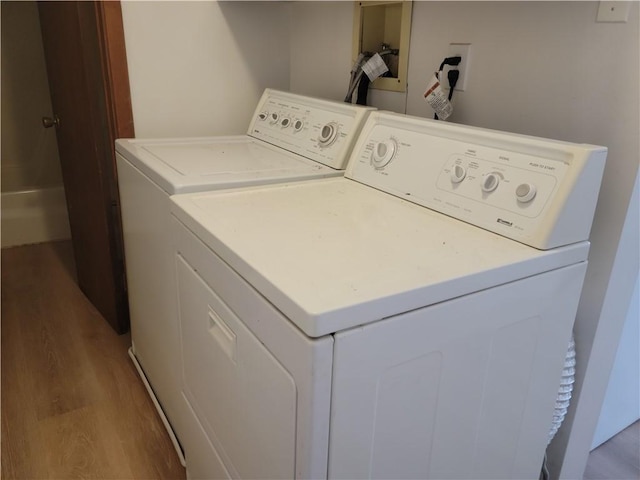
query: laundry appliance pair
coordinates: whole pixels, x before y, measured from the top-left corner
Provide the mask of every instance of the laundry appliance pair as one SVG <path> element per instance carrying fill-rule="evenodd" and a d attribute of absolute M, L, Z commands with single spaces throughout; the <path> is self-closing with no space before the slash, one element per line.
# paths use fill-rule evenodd
<path fill-rule="evenodd" d="M 539 476 L 567 346 L 587 265 L 588 238 L 606 155 L 605 148 L 542 139 L 375 111 L 369 112 L 352 148 L 345 175 L 166 196 L 163 211 L 164 258 L 170 258 L 175 319 L 185 420 L 181 438 L 189 478 L 533 478 Z M 325 130 L 318 125 L 314 136 L 318 142 Z M 148 340 L 134 336 L 134 345 Z"/>

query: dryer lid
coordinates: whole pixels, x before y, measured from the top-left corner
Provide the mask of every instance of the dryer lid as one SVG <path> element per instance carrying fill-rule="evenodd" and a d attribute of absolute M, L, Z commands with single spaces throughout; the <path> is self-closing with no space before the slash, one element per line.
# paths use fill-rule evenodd
<path fill-rule="evenodd" d="M 222 193 L 214 192 L 172 197 L 172 211 L 183 223 L 268 300 L 309 336 L 315 337 L 364 324 L 586 260 L 589 243 L 584 242 L 548 251 L 541 251 L 395 197 L 345 178 L 233 190 Z"/>

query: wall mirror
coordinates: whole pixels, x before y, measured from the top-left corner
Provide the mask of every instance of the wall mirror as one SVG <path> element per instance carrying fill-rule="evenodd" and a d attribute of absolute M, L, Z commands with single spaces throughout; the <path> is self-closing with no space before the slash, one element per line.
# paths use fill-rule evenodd
<path fill-rule="evenodd" d="M 353 64 L 361 53 L 369 54 L 380 53 L 389 69 L 388 73 L 378 78 L 371 84 L 371 88 L 401 92 L 406 92 L 408 56 L 410 37 L 412 2 L 395 0 L 386 1 L 365 1 L 355 2 L 352 57 Z"/>

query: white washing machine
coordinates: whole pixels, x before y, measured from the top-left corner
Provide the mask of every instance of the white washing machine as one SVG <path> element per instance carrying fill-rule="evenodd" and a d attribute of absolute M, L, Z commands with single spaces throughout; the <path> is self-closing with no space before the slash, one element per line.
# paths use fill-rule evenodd
<path fill-rule="evenodd" d="M 116 142 L 117 162 L 125 248 L 132 341 L 130 354 L 158 409 L 178 451 L 182 456 L 175 437 L 181 438 L 185 419 L 184 403 L 181 393 L 181 358 L 176 309 L 175 264 L 170 235 L 169 196 L 173 194 L 342 175 L 352 147 L 370 108 L 323 100 L 267 89 L 260 100 L 246 135 L 187 139 L 121 139 Z"/>
<path fill-rule="evenodd" d="M 606 148 L 552 141 L 374 111 L 363 128 L 344 177 L 172 197 L 185 396 L 196 420 L 184 440 L 188 478 L 338 478 L 531 479 L 539 476 L 563 364 L 587 264 L 588 238 L 606 155 Z"/>

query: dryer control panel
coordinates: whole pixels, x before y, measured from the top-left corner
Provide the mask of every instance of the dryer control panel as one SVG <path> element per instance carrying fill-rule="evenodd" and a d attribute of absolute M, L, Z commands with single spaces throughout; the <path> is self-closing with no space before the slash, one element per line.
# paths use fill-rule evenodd
<path fill-rule="evenodd" d="M 374 108 L 319 99 L 267 89 L 260 100 L 249 128 L 248 135 L 336 169 L 344 169 L 355 142 L 368 115 Z"/>
<path fill-rule="evenodd" d="M 549 200 L 556 186 L 564 176 L 568 165 L 563 162 L 556 162 L 538 158 L 532 158 L 507 152 L 493 153 L 490 160 L 478 157 L 473 151 L 450 155 L 440 170 L 436 183 L 437 190 L 452 193 L 462 198 L 457 203 L 461 206 L 467 199 L 491 206 L 531 218 L 539 216 L 544 206 Z"/>
<path fill-rule="evenodd" d="M 353 152 L 346 176 L 402 198 L 540 249 L 547 249 L 588 239 L 607 152 L 606 148 L 588 145 L 581 145 L 501 132 L 376 111 L 370 117 Z"/>

